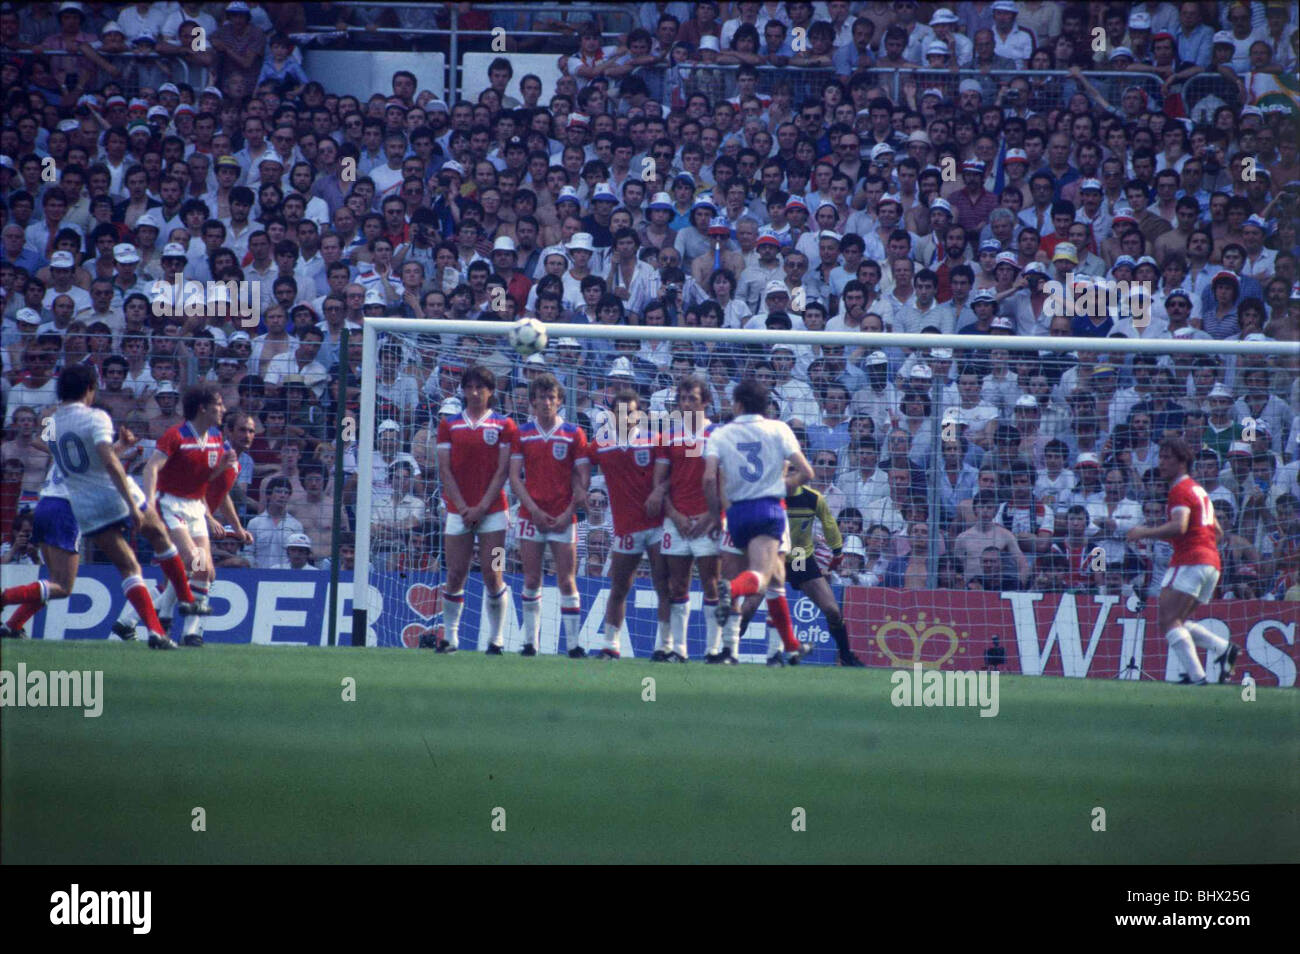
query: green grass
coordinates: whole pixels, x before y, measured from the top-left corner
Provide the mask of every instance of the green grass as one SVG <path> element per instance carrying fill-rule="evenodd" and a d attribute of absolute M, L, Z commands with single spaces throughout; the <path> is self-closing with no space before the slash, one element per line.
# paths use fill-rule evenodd
<path fill-rule="evenodd" d="M 1300 849 L 1297 691 L 1261 689 L 1255 702 L 1242 702 L 1240 687 L 1184 688 L 1159 684 L 1003 676 L 999 717 L 980 718 L 976 709 L 893 708 L 889 671 L 582 662 L 410 651 L 210 646 L 201 651 L 153 653 L 130 643 L 32 643 L 4 645 L 3 668 L 104 670 L 104 713 L 94 720 L 77 710 L 5 708 L 0 726 L 0 849 L 6 862 L 344 863 L 349 862 L 990 862 L 1187 863 L 1293 861 Z M 206 832 L 190 831 L 193 807 L 206 809 Z M 642 678 L 655 677 L 657 701 L 642 702 Z M 341 701 L 343 677 L 356 679 L 356 702 Z M 793 808 L 806 809 L 806 832 L 791 831 Z M 506 809 L 506 832 L 491 831 L 492 810 Z M 1106 809 L 1106 832 L 1091 830 L 1095 806 Z"/>

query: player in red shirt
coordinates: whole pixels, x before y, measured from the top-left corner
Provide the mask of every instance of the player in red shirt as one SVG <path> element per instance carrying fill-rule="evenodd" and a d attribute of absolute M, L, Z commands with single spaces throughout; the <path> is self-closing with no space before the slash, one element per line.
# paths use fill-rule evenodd
<path fill-rule="evenodd" d="M 458 648 L 459 623 L 464 606 L 464 586 L 470 567 L 476 535 L 479 542 L 479 560 L 487 598 L 487 611 L 490 639 L 486 654 L 501 655 L 504 641 L 504 612 L 510 596 L 502 574 L 502 558 L 508 521 L 507 501 L 504 489 L 512 448 L 518 429 L 512 420 L 491 410 L 497 377 L 488 368 L 478 365 L 466 369 L 460 381 L 465 403 L 462 414 L 440 420 L 437 433 L 438 466 L 447 513 L 444 531 L 447 577 L 443 593 L 444 637 L 438 644 L 437 652 L 455 652 Z"/>
<path fill-rule="evenodd" d="M 1208 602 L 1212 597 L 1222 571 L 1217 541 L 1224 535 L 1209 495 L 1187 474 L 1194 456 L 1190 446 L 1182 437 L 1170 435 L 1161 440 L 1158 458 L 1159 471 L 1170 487 L 1167 506 L 1168 522 L 1156 527 L 1135 527 L 1128 532 L 1127 540 L 1164 539 L 1173 541 L 1173 556 L 1162 583 L 1158 606 L 1158 625 L 1185 671 L 1184 681 L 1198 685 L 1207 684 L 1206 674 L 1192 645 L 1212 650 L 1219 670 L 1218 682 L 1226 682 L 1232 672 L 1240 649 L 1189 618 L 1197 604 Z"/>
<path fill-rule="evenodd" d="M 143 487 L 149 506 L 157 509 L 189 574 L 188 587 L 192 595 L 179 591 L 170 583 L 156 600 L 160 618 L 169 619 L 173 605 L 186 616 L 183 628 L 183 644 L 194 648 L 203 646 L 201 617 L 211 612 L 208 596 L 215 574 L 208 524 L 210 482 L 230 466 L 228 456 L 234 452 L 219 428 L 224 411 L 224 397 L 214 385 L 200 385 L 187 389 L 183 397 L 184 422 L 165 431 L 143 471 Z M 129 607 L 112 627 L 120 636 L 133 631 L 138 621 Z M 186 604 L 193 600 L 192 613 Z"/>
<path fill-rule="evenodd" d="M 601 469 L 610 498 L 614 530 L 610 572 L 611 582 L 604 622 L 605 645 L 595 657 L 603 659 L 620 659 L 619 631 L 625 620 L 627 598 L 643 553 L 649 557 L 659 599 L 660 627 L 665 628 L 668 622 L 667 579 L 660 552 L 663 506 L 667 485 L 655 487 L 654 468 L 656 442 L 641 425 L 644 420 L 636 390 L 621 388 L 615 395 L 613 413 L 604 418 L 589 451 L 590 460 Z"/>
<path fill-rule="evenodd" d="M 518 536 L 524 574 L 523 611 L 525 644 L 520 654 L 527 656 L 536 655 L 541 623 L 541 596 L 543 557 L 548 542 L 551 548 L 561 600 L 561 622 L 569 657 L 580 658 L 587 655 L 579 643 L 580 601 L 576 583 L 576 509 L 584 504 L 591 471 L 585 432 L 576 425 L 562 420 L 558 413 L 564 402 L 564 388 L 554 376 L 544 372 L 533 379 L 528 390 L 534 417 L 519 429 L 513 441 L 509 480 L 519 504 Z"/>
<path fill-rule="evenodd" d="M 691 374 L 676 387 L 676 407 L 682 418 L 681 424 L 657 450 L 655 476 L 656 488 L 667 487 L 661 546 L 667 566 L 670 607 L 669 638 L 656 649 L 651 660 L 686 662 L 691 572 L 693 563 L 698 563 L 702 589 L 707 638 L 707 661 L 722 661 L 721 630 L 715 617 L 721 568 L 721 521 L 710 518 L 703 489 L 704 447 L 714 425 L 707 420 L 706 411 L 712 399 L 711 387 L 705 379 Z"/>

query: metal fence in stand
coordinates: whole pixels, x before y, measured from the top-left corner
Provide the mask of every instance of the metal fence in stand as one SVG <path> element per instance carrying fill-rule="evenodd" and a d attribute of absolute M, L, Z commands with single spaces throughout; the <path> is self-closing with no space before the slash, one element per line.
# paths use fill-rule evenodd
<path fill-rule="evenodd" d="M 1035 113 L 1067 107 L 1074 94 L 1085 94 L 1084 87 L 1065 70 L 988 70 L 967 69 L 921 70 L 872 69 L 864 71 L 897 103 L 910 91 L 918 106 L 926 90 L 938 89 L 947 101 L 956 101 L 962 80 L 973 79 L 980 83 L 983 102 L 991 104 L 1014 78 L 1024 78 L 1030 83 L 1029 100 L 1024 106 Z M 651 66 L 632 72 L 646 81 L 652 99 L 667 104 L 679 104 L 692 94 L 701 93 L 714 102 L 736 96 L 738 65 L 686 64 L 678 66 Z M 820 100 L 822 91 L 836 76 L 830 68 L 758 66 L 758 91 L 768 97 L 784 87 L 790 91 L 794 106 L 809 97 Z M 1111 105 L 1119 108 L 1123 92 L 1134 85 L 1157 103 L 1161 98 L 1162 79 L 1154 74 L 1131 71 L 1091 71 L 1085 74 L 1090 84 Z"/>
<path fill-rule="evenodd" d="M 1191 77 L 1182 85 L 1181 94 L 1187 116 L 1198 122 L 1212 123 L 1214 111 L 1225 105 L 1230 107 L 1235 113 L 1239 112 L 1243 104 L 1238 84 L 1215 72 L 1205 72 Z"/>
<path fill-rule="evenodd" d="M 508 21 L 507 34 L 512 52 L 562 53 L 576 51 L 576 29 L 598 16 L 605 45 L 620 42 L 637 24 L 630 11 L 611 5 L 591 3 L 569 3 L 554 5 L 494 4 L 489 9 L 496 22 Z M 385 49 L 445 50 L 448 56 L 446 86 L 450 98 L 458 96 L 460 88 L 460 55 L 467 46 L 476 50 L 487 48 L 496 36 L 495 28 L 479 29 L 462 27 L 460 4 L 447 4 L 447 28 L 435 28 L 411 25 L 382 26 L 374 19 L 369 27 L 351 27 L 341 30 L 326 26 L 309 27 L 307 33 L 294 35 L 296 41 L 325 48 L 342 40 Z M 442 18 L 425 3 L 352 4 L 350 8 L 372 17 L 378 12 L 391 12 L 400 23 L 410 14 L 425 20 L 434 16 L 440 23 Z"/>
<path fill-rule="evenodd" d="M 105 54 L 100 51 L 100 55 L 120 71 L 120 75 L 114 76 L 96 68 L 95 73 L 105 81 L 113 83 L 120 87 L 127 98 L 137 97 L 142 88 L 156 90 L 163 83 L 187 84 L 199 91 L 207 85 L 207 69 L 199 67 L 194 69 L 180 56 L 160 54 Z M 80 54 L 68 51 L 50 51 L 46 54 L 51 60 L 51 73 L 60 77 L 69 72 L 77 72 L 77 68 L 71 61 L 81 58 Z"/>

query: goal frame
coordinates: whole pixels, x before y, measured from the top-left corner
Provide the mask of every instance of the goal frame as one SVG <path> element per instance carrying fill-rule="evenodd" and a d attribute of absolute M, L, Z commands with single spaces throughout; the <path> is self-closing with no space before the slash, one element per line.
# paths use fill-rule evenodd
<path fill-rule="evenodd" d="M 737 345 L 831 345 L 844 347 L 987 350 L 1072 352 L 1081 350 L 1125 354 L 1176 354 L 1265 356 L 1293 356 L 1296 344 L 1274 340 L 1249 342 L 1211 339 L 1051 337 L 1047 336 L 1001 336 L 873 332 L 781 331 L 714 328 L 546 323 L 550 341 L 565 337 L 652 341 L 677 339 L 688 333 L 692 340 Z M 381 332 L 468 335 L 508 335 L 514 322 L 412 319 L 395 317 L 365 317 L 363 323 L 360 408 L 356 431 L 358 475 L 371 474 L 375 449 L 378 343 Z M 357 488 L 352 623 L 352 646 L 367 645 L 371 529 L 372 487 L 370 480 L 358 479 Z M 939 414 L 933 414 L 933 427 L 939 427 Z"/>

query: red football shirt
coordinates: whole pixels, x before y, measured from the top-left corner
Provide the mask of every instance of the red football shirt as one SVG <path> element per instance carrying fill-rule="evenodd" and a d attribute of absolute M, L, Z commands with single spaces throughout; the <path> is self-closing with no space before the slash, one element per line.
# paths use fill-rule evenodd
<path fill-rule="evenodd" d="M 536 421 L 530 420 L 519 428 L 512 445 L 512 457 L 522 459 L 524 484 L 530 496 L 546 514 L 554 516 L 565 510 L 572 500 L 572 474 L 578 461 L 587 459 L 588 453 L 585 432 L 575 424 L 559 421 L 550 433 L 542 430 Z"/>
<path fill-rule="evenodd" d="M 696 436 L 688 437 L 679 431 L 675 433 L 667 444 L 658 448 L 656 458 L 669 461 L 669 498 L 676 510 L 689 517 L 695 517 L 707 512 L 707 501 L 703 492 L 703 478 L 705 467 L 704 449 L 709 435 L 715 428 L 715 424 L 709 423 Z"/>
<path fill-rule="evenodd" d="M 653 477 L 655 450 L 654 442 L 647 435 L 637 435 L 630 444 L 623 445 L 611 443 L 603 445 L 595 441 L 589 446 L 588 457 L 602 470 L 609 494 L 615 535 L 620 536 L 662 526 L 662 519 L 651 518 L 646 514 L 645 503 L 653 491 L 654 483 Z"/>
<path fill-rule="evenodd" d="M 1203 489 L 1189 476 L 1184 475 L 1172 486 L 1169 493 L 1167 507 L 1168 515 L 1172 518 L 1175 509 L 1182 508 L 1189 510 L 1189 519 L 1186 533 L 1172 539 L 1173 553 L 1170 566 L 1195 565 L 1209 565 L 1221 570 L 1221 564 L 1215 531 L 1215 515 L 1212 501 Z"/>
<path fill-rule="evenodd" d="M 445 418 L 438 423 L 437 448 L 449 448 L 451 452 L 451 472 L 466 503 L 473 507 L 481 501 L 487 490 L 497 469 L 501 447 L 511 447 L 519 430 L 512 420 L 494 411 L 489 411 L 480 422 L 471 422 L 466 411 L 454 418 Z M 487 512 L 494 513 L 507 509 L 507 498 L 503 488 Z M 449 514 L 460 512 L 444 492 L 444 500 Z"/>
<path fill-rule="evenodd" d="M 199 436 L 189 421 L 168 429 L 156 444 L 157 450 L 169 458 L 158 473 L 157 491 L 186 499 L 205 499 L 208 483 L 230 445 L 224 439 L 219 428 L 213 427 L 203 436 Z"/>
<path fill-rule="evenodd" d="M 240 473 L 240 467 L 237 461 L 233 466 L 223 471 L 206 485 L 205 496 L 209 511 L 215 515 L 222 503 L 233 487 L 237 480 Z"/>

